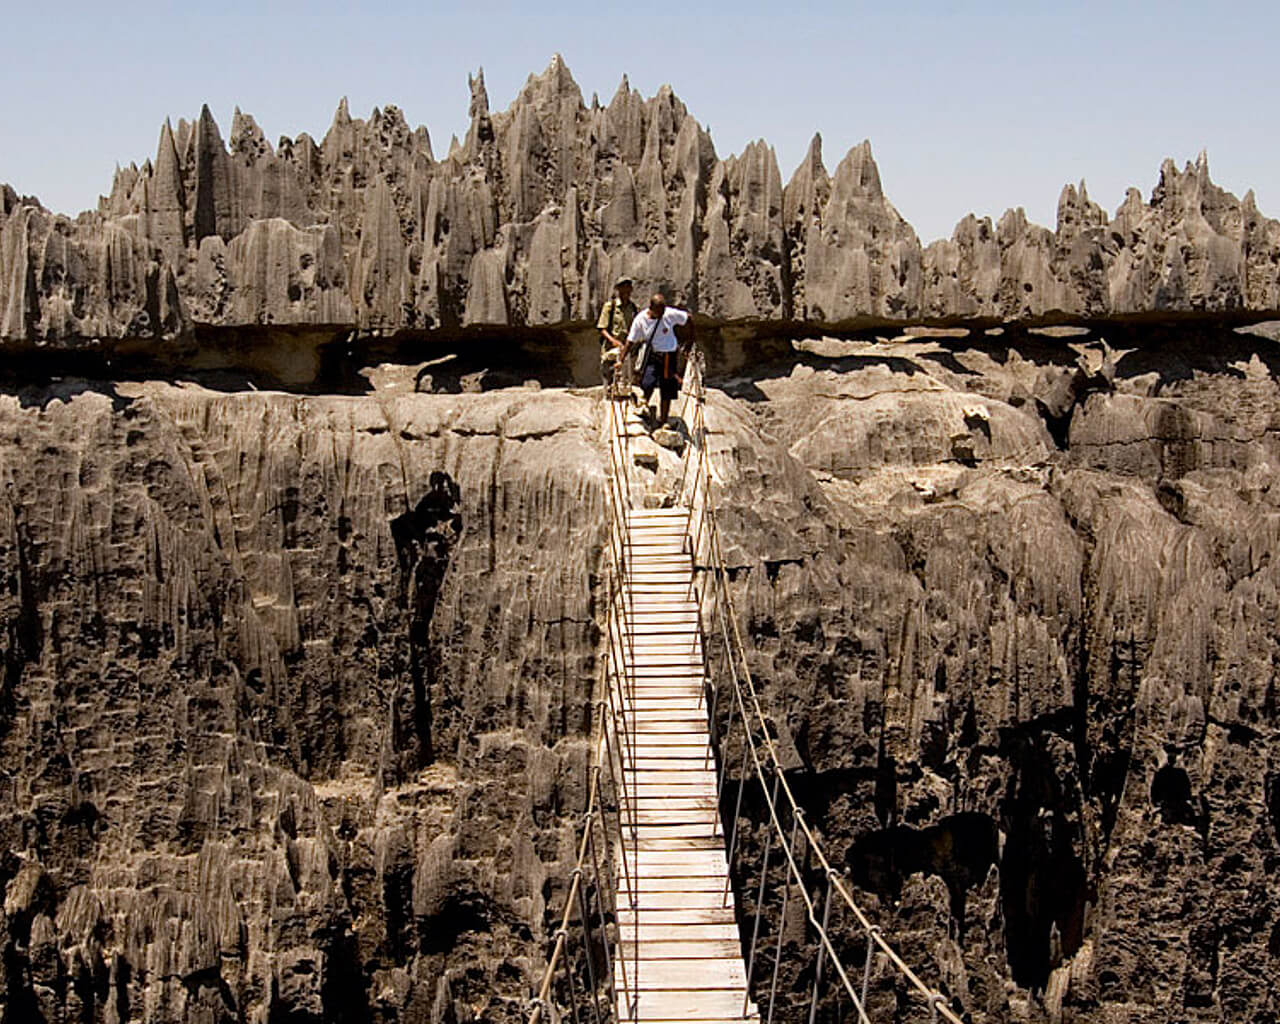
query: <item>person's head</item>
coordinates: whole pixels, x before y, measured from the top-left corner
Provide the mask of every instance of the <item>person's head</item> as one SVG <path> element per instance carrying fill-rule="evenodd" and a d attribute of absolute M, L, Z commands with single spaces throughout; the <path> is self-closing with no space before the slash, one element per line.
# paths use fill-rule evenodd
<path fill-rule="evenodd" d="M 649 302 L 649 311 L 652 317 L 656 317 L 661 316 L 665 310 L 666 302 L 665 297 L 661 292 L 656 292 L 651 295 Z"/>
<path fill-rule="evenodd" d="M 624 302 L 629 301 L 631 297 L 633 288 L 633 281 L 628 277 L 621 277 L 615 283 L 615 291 L 619 298 Z"/>

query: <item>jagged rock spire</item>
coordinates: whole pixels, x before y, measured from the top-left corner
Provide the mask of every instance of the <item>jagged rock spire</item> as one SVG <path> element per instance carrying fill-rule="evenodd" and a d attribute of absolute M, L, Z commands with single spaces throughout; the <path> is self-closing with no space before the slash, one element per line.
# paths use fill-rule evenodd
<path fill-rule="evenodd" d="M 187 237 L 184 220 L 186 204 L 185 189 L 175 139 L 170 122 L 167 118 L 161 131 L 149 189 L 148 232 L 170 259 L 179 259 L 185 249 Z"/>
<path fill-rule="evenodd" d="M 869 141 L 855 146 L 828 172 L 818 133 L 784 187 L 773 150 L 762 140 L 725 159 L 668 85 L 648 99 L 633 91 L 625 73 L 607 106 L 586 105 L 566 63 L 556 54 L 542 73 L 531 76 L 507 110 L 492 114 L 482 69 L 468 78 L 470 129 L 437 163 L 425 128 L 411 129 L 400 108 L 390 103 L 357 119 L 343 97 L 320 145 L 305 134 L 272 147 L 252 116 L 236 109 L 226 144 L 207 105 L 194 120 L 163 124 L 154 158 L 118 171 L 94 218 L 61 223 L 27 199 L 11 198 L 0 220 L 0 303 L 9 337 L 119 334 L 156 329 L 157 287 L 176 296 L 166 323 L 347 323 L 410 328 L 475 321 L 539 323 L 590 317 L 619 272 L 679 294 L 705 314 L 725 318 L 804 318 L 834 324 L 923 317 L 1037 318 L 1059 313 L 1097 315 L 1190 309 L 1280 309 L 1280 225 L 1212 183 L 1204 152 L 1182 169 L 1166 160 L 1149 201 L 1132 189 L 1111 221 L 1081 183 L 1063 187 L 1054 232 L 1033 224 L 1017 209 L 998 219 L 964 217 L 951 237 L 924 247 L 887 195 Z M 80 289 L 90 308 L 71 307 L 61 297 L 63 267 L 71 275 L 99 275 Z M 43 271 L 45 249 L 59 260 L 57 273 Z"/>
<path fill-rule="evenodd" d="M 231 177 L 227 152 L 215 120 L 207 104 L 202 106 L 194 131 L 194 205 L 192 220 L 195 243 L 212 234 L 229 240 L 237 231 L 232 216 Z"/>
<path fill-rule="evenodd" d="M 469 118 L 473 121 L 480 118 L 487 118 L 490 112 L 488 94 L 485 86 L 483 69 L 481 66 L 474 77 L 468 75 L 468 84 L 470 91 L 470 103 L 468 113 Z"/>

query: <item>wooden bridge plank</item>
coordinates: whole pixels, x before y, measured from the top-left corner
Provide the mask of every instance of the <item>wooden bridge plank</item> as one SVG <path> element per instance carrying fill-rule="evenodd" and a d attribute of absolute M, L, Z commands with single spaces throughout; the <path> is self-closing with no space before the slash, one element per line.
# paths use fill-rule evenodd
<path fill-rule="evenodd" d="M 742 996 L 741 990 L 685 990 L 645 991 L 642 981 L 638 1001 L 638 1014 L 633 1017 L 626 1014 L 625 1010 L 619 1013 L 619 1019 L 625 1021 L 652 1022 L 674 1020 L 684 1021 L 741 1020 Z"/>

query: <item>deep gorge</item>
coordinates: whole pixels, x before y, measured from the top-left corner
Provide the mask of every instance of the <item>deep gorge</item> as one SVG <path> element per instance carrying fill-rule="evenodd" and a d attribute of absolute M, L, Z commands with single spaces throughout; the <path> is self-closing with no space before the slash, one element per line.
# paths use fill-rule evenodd
<path fill-rule="evenodd" d="M 34 380 L 5 398 L 4 682 L 6 1010 L 11 1019 L 286 1020 L 519 1020 L 557 907 L 583 785 L 602 616 L 596 589 L 603 517 L 599 392 L 538 385 L 424 392 L 418 365 L 378 364 L 363 395 L 305 395 L 153 381 Z M 832 855 L 909 957 L 935 976 L 975 1020 L 1266 1019 L 1273 1011 L 1278 833 L 1274 778 L 1272 422 L 1280 405 L 1265 335 L 1162 328 L 1121 351 L 1094 335 L 1026 335 L 1027 349 L 983 332 L 814 340 L 713 378 L 711 455 L 723 473 L 722 520 L 755 672 L 796 784 Z M 810 956 L 798 920 L 787 943 L 792 985 L 809 985 Z M 902 997 L 890 987 L 874 994 L 883 1013 Z M 747 872 L 760 837 L 743 835 Z M 754 889 L 737 893 L 749 923 Z"/>
<path fill-rule="evenodd" d="M 924 245 L 889 202 L 865 144 L 827 173 L 818 141 L 786 186 L 766 144 L 724 159 L 671 90 L 587 104 L 559 59 L 504 111 L 491 113 L 482 77 L 472 82 L 471 132 L 442 159 L 393 106 L 355 119 L 343 103 L 326 138 L 268 141 L 251 117 L 239 115 L 225 144 L 210 114 L 163 127 L 155 158 L 121 170 L 99 209 L 71 219 L 0 189 L 0 1020 L 154 1024 L 522 1021 L 563 901 L 585 784 L 602 640 L 605 477 L 592 315 L 619 272 L 668 289 L 695 309 L 711 387 L 710 442 L 733 585 L 756 679 L 796 788 L 832 857 L 907 958 L 975 1022 L 1273 1022 L 1280 1014 L 1280 800 L 1275 673 L 1280 529 L 1280 224 L 1211 182 L 1206 161 L 1163 167 L 1149 200 L 1132 190 L 1113 217 L 1071 185 L 1052 232 L 1020 215 L 962 221 L 952 238 Z M 813 968 L 802 919 L 785 920 L 784 1016 L 796 1017 Z M 911 1020 L 907 996 L 884 977 L 873 988 L 874 1019 Z M 744 875 L 761 856 L 760 799 L 747 787 Z M 739 919 L 749 928 L 755 888 L 738 887 Z M 662 462 L 648 487 L 667 489 L 674 468 Z M 829 988 L 819 1019 L 841 1019 Z"/>

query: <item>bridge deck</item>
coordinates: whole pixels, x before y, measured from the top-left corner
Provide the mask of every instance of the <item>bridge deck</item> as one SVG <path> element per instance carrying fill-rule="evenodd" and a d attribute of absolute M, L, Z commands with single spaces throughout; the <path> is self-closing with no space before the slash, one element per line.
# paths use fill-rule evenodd
<path fill-rule="evenodd" d="M 625 1006 L 620 964 L 615 967 L 620 1021 L 758 1021 L 756 1010 L 746 997 L 746 979 L 717 807 L 715 774 L 702 689 L 705 670 L 690 556 L 685 545 L 687 509 L 631 510 L 627 523 L 630 562 L 627 580 L 631 612 L 626 623 L 616 623 L 624 656 L 635 682 L 635 744 L 623 765 L 635 794 L 635 846 L 626 828 L 628 848 L 635 850 L 632 866 L 635 901 L 623 880 L 618 897 L 621 949 L 636 1006 Z"/>

